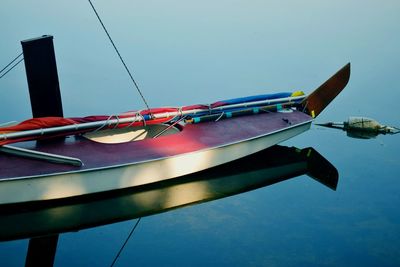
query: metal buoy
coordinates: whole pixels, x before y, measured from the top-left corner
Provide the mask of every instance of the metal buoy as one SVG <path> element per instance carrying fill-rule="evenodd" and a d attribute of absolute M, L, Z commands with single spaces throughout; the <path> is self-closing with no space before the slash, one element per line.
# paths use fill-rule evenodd
<path fill-rule="evenodd" d="M 383 125 L 377 121 L 373 119 L 365 117 L 349 117 L 348 121 L 342 122 L 331 122 L 320 124 L 316 124 L 316 125 L 330 128 L 341 129 L 347 132 L 347 134 L 349 137 L 365 139 L 373 138 L 380 134 L 396 134 L 400 132 L 399 128 Z"/>

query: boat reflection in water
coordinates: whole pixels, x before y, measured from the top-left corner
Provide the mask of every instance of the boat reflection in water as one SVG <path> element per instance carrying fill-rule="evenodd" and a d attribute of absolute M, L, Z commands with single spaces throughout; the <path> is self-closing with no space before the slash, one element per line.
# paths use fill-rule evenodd
<path fill-rule="evenodd" d="M 11 207 L 0 207 L 0 241 L 31 238 L 27 260 L 31 251 L 35 251 L 35 244 L 39 244 L 41 239 L 54 245 L 54 254 L 57 243 L 58 234 L 66 232 L 79 230 L 165 212 L 176 208 L 226 197 L 266 186 L 305 174 L 334 190 L 335 190 L 338 182 L 338 173 L 335 167 L 312 148 L 299 149 L 291 147 L 279 146 L 274 146 L 268 149 L 233 162 L 183 177 L 137 188 L 133 190 L 126 190 L 109 193 L 59 201 L 54 201 L 42 204 L 28 204 Z M 51 236 L 54 238 L 47 239 L 42 236 Z"/>

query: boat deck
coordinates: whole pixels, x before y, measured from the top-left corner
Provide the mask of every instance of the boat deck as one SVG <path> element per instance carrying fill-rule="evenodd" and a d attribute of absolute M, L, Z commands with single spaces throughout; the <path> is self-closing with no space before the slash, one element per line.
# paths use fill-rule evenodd
<path fill-rule="evenodd" d="M 264 136 L 276 132 L 307 123 L 311 122 L 311 117 L 299 111 L 294 111 L 289 113 L 281 113 L 277 112 L 238 117 L 214 122 L 207 122 L 196 124 L 187 124 L 181 132 L 172 135 L 164 136 L 153 139 L 145 139 L 140 141 L 117 144 L 103 144 L 91 141 L 81 136 L 73 136 L 65 138 L 65 140 L 45 141 L 35 142 L 37 141 L 24 142 L 14 145 L 19 147 L 66 156 L 80 158 L 84 165 L 79 167 L 63 164 L 58 164 L 0 153 L 0 181 L 58 173 L 69 172 L 78 172 L 155 160 L 162 158 L 171 157 L 181 154 L 210 149 Z"/>

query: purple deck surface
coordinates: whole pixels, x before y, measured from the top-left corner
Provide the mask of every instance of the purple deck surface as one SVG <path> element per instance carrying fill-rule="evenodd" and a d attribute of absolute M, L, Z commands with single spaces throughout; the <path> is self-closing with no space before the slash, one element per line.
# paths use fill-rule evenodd
<path fill-rule="evenodd" d="M 222 146 L 228 144 L 235 143 L 273 132 L 311 120 L 310 116 L 298 111 L 288 113 L 269 113 L 239 117 L 213 122 L 186 125 L 182 131 L 173 135 L 163 136 L 153 139 L 147 139 L 140 141 L 117 144 L 102 144 L 88 140 L 82 137 L 69 137 L 62 141 L 50 141 L 37 143 L 33 141 L 18 144 L 18 146 L 39 151 L 74 157 L 81 159 L 84 165 L 80 167 L 51 163 L 43 161 L 8 155 L 0 153 L 0 179 L 14 178 L 72 171 L 88 170 L 92 169 L 151 160 L 192 152 L 199 150 Z"/>

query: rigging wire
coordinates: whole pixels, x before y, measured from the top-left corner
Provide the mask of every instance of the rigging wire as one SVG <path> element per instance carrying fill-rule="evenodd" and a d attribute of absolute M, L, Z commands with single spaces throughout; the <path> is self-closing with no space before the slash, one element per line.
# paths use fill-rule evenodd
<path fill-rule="evenodd" d="M 100 17 L 91 0 L 88 0 L 96 16 L 109 39 L 120 60 L 121 61 L 129 76 L 141 97 L 148 110 L 150 110 L 149 106 L 145 98 L 138 85 L 122 57 L 114 42 L 111 37 L 106 28 Z"/>
<path fill-rule="evenodd" d="M 126 239 L 124 243 L 117 254 L 112 263 L 110 266 L 111 267 L 113 267 L 117 260 L 123 250 L 125 246 L 129 240 L 131 236 L 137 227 L 141 219 L 140 217 L 136 222 L 134 226 Z"/>
<path fill-rule="evenodd" d="M 22 55 L 24 54 L 22 52 L 16 57 L 8 64 L 1 70 L 0 69 L 0 74 L 2 72 L 9 66 L 14 62 Z"/>
<path fill-rule="evenodd" d="M 23 53 L 21 53 L 16 57 L 2 69 L 0 71 L 0 75 L 3 71 L 4 73 L 0 76 L 0 80 L 3 77 L 19 64 L 21 62 L 25 59 L 23 58 L 21 59 L 5 72 L 4 71 L 17 60 L 18 60 L 19 57 L 23 55 Z"/>

